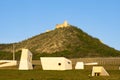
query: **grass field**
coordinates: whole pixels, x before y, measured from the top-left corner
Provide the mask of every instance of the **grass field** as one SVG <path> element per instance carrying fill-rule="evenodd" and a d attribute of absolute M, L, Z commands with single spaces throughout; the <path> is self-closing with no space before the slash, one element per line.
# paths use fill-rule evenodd
<path fill-rule="evenodd" d="M 26 71 L 12 70 L 0 70 L 0 80 L 120 80 L 120 71 L 118 70 L 110 70 L 107 72 L 111 75 L 106 77 L 104 75 L 103 77 L 97 76 L 96 77 L 88 76 L 92 73 L 91 72 L 90 70 L 77 70 L 61 71 L 51 71 L 35 70 Z"/>
<path fill-rule="evenodd" d="M 33 60 L 33 64 L 35 65 L 34 70 L 33 70 L 24 71 L 18 70 L 18 66 L 14 67 L 7 67 L 7 69 L 5 68 L 0 68 L 0 80 L 120 80 L 120 70 L 118 70 L 118 69 L 120 65 L 120 58 L 82 58 L 78 59 L 71 59 L 73 64 L 73 70 L 63 71 L 43 71 L 41 65 L 40 60 Z M 90 76 L 91 72 L 92 66 L 85 66 L 85 70 L 75 70 L 74 68 L 77 61 L 90 62 L 98 62 L 98 64 L 104 66 L 106 70 L 107 70 L 110 75 L 111 76 L 104 77 L 106 76 L 100 77 L 101 76 L 94 77 Z"/>

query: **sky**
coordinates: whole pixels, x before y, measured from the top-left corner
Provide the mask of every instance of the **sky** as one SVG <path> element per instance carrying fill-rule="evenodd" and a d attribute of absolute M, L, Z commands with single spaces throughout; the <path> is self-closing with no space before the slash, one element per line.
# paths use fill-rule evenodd
<path fill-rule="evenodd" d="M 69 24 L 76 26 L 84 31 L 90 35 L 99 39 L 105 44 L 109 46 L 118 50 L 120 50 L 120 36 L 119 38 L 120 30 L 120 0 L 0 0 L 0 44 L 4 44 L 9 43 L 19 42 L 23 40 L 27 39 L 33 36 L 43 33 L 47 30 L 52 30 L 54 29 L 56 24 L 60 24 L 63 23 L 64 20 L 67 20 Z"/>

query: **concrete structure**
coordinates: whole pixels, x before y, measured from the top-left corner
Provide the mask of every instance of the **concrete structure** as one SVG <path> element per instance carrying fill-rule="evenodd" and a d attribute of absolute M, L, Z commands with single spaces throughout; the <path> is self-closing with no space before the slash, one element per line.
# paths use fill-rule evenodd
<path fill-rule="evenodd" d="M 98 65 L 98 63 L 97 62 L 94 62 L 90 63 L 86 63 L 83 65 Z"/>
<path fill-rule="evenodd" d="M 87 66 L 92 65 L 93 66 L 94 65 L 98 65 L 98 63 L 96 62 L 87 63 L 81 62 L 77 62 L 75 66 L 75 69 L 84 69 L 84 66 L 87 65 Z"/>
<path fill-rule="evenodd" d="M 72 68 L 72 62 L 70 60 L 63 57 L 40 57 L 41 62 L 43 70 L 71 70 Z"/>
<path fill-rule="evenodd" d="M 109 76 L 108 72 L 101 66 L 93 66 L 92 72 L 92 76 Z"/>
<path fill-rule="evenodd" d="M 32 53 L 27 49 L 22 49 L 22 52 L 19 66 L 19 70 L 29 70 L 33 69 L 32 62 Z"/>
<path fill-rule="evenodd" d="M 56 28 L 58 28 L 68 27 L 70 25 L 66 22 L 68 21 L 64 21 L 64 23 L 62 24 L 58 24 L 57 23 Z"/>
<path fill-rule="evenodd" d="M 84 69 L 84 63 L 82 62 L 77 62 L 75 66 L 75 69 Z"/>
<path fill-rule="evenodd" d="M 15 60 L 0 60 L 0 67 L 7 67 L 16 66 L 17 65 L 17 61 Z"/>

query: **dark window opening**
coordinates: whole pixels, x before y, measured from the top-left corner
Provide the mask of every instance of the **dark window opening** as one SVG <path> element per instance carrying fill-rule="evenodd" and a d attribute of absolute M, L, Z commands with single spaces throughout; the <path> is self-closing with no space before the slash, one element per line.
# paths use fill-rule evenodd
<path fill-rule="evenodd" d="M 100 73 L 95 73 L 95 76 L 100 76 Z"/>
<path fill-rule="evenodd" d="M 58 63 L 59 67 L 61 64 L 62 63 Z"/>
<path fill-rule="evenodd" d="M 70 64 L 70 62 L 67 63 Z"/>

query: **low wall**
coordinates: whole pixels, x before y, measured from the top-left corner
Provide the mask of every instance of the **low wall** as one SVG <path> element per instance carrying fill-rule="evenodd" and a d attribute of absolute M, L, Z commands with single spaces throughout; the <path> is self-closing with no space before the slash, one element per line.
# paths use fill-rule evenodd
<path fill-rule="evenodd" d="M 81 58 L 71 59 L 73 63 L 73 69 L 76 64 L 76 62 L 81 62 L 88 63 L 97 62 L 98 64 L 98 65 L 102 66 L 107 70 L 118 70 L 120 65 L 120 57 L 113 57 L 115 58 L 111 57 L 113 58 Z M 93 66 L 87 66 L 86 64 L 85 69 L 92 69 Z"/>
<path fill-rule="evenodd" d="M 120 65 L 120 57 L 113 57 L 115 58 L 111 57 L 113 58 L 82 58 L 70 59 L 72 62 L 73 69 L 75 69 L 75 66 L 77 62 L 81 62 L 88 63 L 97 62 L 99 66 L 103 66 L 106 70 L 118 70 Z M 40 60 L 33 60 L 34 69 L 42 69 Z M 86 64 L 85 69 L 90 70 L 91 70 L 93 66 L 89 65 L 88 67 Z"/>
<path fill-rule="evenodd" d="M 120 66 L 120 57 L 115 57 L 117 58 L 82 58 L 70 59 L 72 62 L 73 69 L 75 69 L 75 66 L 77 62 L 85 62 L 83 63 L 97 62 L 98 64 L 98 65 L 102 66 L 107 70 L 118 70 Z M 33 68 L 36 69 L 42 70 L 42 68 L 40 60 L 33 60 L 32 62 L 33 64 Z M 18 63 L 18 65 L 13 67 L 7 67 L 7 69 L 18 69 L 19 63 L 19 61 L 17 61 Z M 90 70 L 91 70 L 93 66 L 87 66 L 86 64 L 85 69 Z M 2 69 L 1 67 L 0 69 Z"/>

